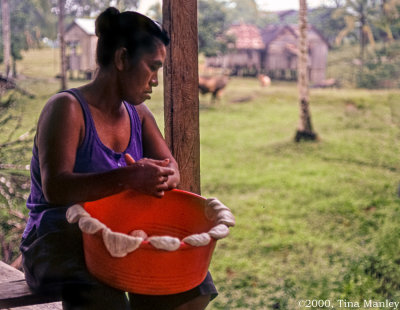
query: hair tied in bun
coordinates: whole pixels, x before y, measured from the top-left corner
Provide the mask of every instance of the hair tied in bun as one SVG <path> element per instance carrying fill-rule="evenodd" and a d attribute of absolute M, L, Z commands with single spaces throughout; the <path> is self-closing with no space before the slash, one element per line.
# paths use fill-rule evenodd
<path fill-rule="evenodd" d="M 164 31 L 162 26 L 158 21 L 154 20 L 152 20 L 154 24 L 158 27 L 161 32 Z"/>
<path fill-rule="evenodd" d="M 161 25 L 155 21 L 144 15 L 134 11 L 119 12 L 116 8 L 110 7 L 100 14 L 96 21 L 96 34 L 98 38 L 96 53 L 96 60 L 100 67 L 105 67 L 113 62 L 115 52 L 118 48 L 122 47 L 126 49 L 131 63 L 134 64 L 146 53 L 154 53 L 160 43 L 165 46 L 169 44 L 169 39 L 168 35 Z"/>
<path fill-rule="evenodd" d="M 98 37 L 105 36 L 106 36 L 113 33 L 118 30 L 118 16 L 120 15 L 120 11 L 114 7 L 109 7 L 102 13 L 100 15 L 96 20 L 95 27 L 95 32 Z"/>

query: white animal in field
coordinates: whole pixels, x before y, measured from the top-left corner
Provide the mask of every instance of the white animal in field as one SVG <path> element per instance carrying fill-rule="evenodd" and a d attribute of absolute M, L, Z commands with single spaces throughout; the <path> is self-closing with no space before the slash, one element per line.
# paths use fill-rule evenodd
<path fill-rule="evenodd" d="M 259 82 L 260 80 L 260 85 L 263 87 L 269 87 L 271 85 L 271 81 L 270 77 L 267 77 L 269 76 L 263 74 L 259 74 L 258 77 Z"/>

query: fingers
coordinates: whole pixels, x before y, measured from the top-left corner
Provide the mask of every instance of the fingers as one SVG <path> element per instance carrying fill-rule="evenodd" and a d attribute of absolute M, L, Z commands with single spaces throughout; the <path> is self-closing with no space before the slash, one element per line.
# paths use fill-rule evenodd
<path fill-rule="evenodd" d="M 158 179 L 160 184 L 167 182 L 168 178 L 168 176 L 160 176 Z"/>
<path fill-rule="evenodd" d="M 132 165 L 136 162 L 135 161 L 132 156 L 128 153 L 126 153 L 125 155 L 124 153 L 124 157 L 127 165 L 130 166 L 128 165 Z"/>
<path fill-rule="evenodd" d="M 169 165 L 170 161 L 170 159 L 168 158 L 161 160 L 156 160 L 155 164 L 156 164 L 163 167 L 167 167 Z"/>
<path fill-rule="evenodd" d="M 175 172 L 175 170 L 171 168 L 163 168 L 161 169 L 160 170 L 160 176 L 165 176 L 167 177 L 174 174 Z"/>
<path fill-rule="evenodd" d="M 163 182 L 165 183 L 160 184 L 156 187 L 157 191 L 165 191 L 169 189 L 167 183 Z"/>
<path fill-rule="evenodd" d="M 170 159 L 168 158 L 161 160 L 146 158 L 145 158 L 141 160 L 146 161 L 153 164 L 158 165 L 156 166 L 167 167 L 169 165 L 170 161 Z"/>
<path fill-rule="evenodd" d="M 164 182 L 156 186 L 156 189 L 155 196 L 160 198 L 164 196 L 165 191 L 169 190 L 169 186 L 168 186 L 167 182 Z"/>
<path fill-rule="evenodd" d="M 134 172 L 134 183 L 135 189 L 159 198 L 163 197 L 165 191 L 175 188 L 170 184 L 174 179 L 173 175 L 176 173 L 174 169 L 168 166 L 170 162 L 170 159 L 161 160 L 157 160 L 145 158 L 141 159 L 136 162 L 134 160 L 129 154 L 125 154 L 125 159 L 127 166 L 131 166 L 127 170 Z M 137 180 L 141 180 L 138 183 Z"/>

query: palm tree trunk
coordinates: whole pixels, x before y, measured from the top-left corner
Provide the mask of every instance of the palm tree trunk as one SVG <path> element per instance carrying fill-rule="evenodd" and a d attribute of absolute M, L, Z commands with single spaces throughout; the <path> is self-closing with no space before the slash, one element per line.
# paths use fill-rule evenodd
<path fill-rule="evenodd" d="M 9 1 L 7 0 L 1 0 L 2 15 L 2 19 L 3 51 L 4 63 L 5 69 L 5 73 L 6 77 L 11 77 L 11 39 L 10 20 Z"/>
<path fill-rule="evenodd" d="M 299 30 L 300 34 L 299 41 L 298 73 L 298 87 L 299 91 L 300 113 L 300 119 L 298 128 L 296 133 L 295 140 L 297 142 L 304 140 L 317 140 L 317 134 L 313 132 L 313 128 L 311 120 L 311 116 L 309 107 L 308 74 L 308 64 L 307 29 L 307 7 L 306 0 L 300 0 L 299 21 Z"/>
<path fill-rule="evenodd" d="M 58 24 L 59 30 L 60 46 L 61 68 L 61 89 L 64 90 L 67 88 L 66 75 L 67 67 L 66 58 L 66 54 L 65 49 L 66 51 L 65 41 L 64 16 L 65 0 L 58 0 L 59 10 L 59 19 Z"/>
<path fill-rule="evenodd" d="M 366 41 L 364 27 L 365 29 L 366 21 L 366 17 L 364 13 L 364 10 L 363 3 L 360 3 L 360 9 L 359 7 L 360 15 L 360 58 L 361 62 L 360 75 L 362 78 L 364 66 L 365 50 Z"/>

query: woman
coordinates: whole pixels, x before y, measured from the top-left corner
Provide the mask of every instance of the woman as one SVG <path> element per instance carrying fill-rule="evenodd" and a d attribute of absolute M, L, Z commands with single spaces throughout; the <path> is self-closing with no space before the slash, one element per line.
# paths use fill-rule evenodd
<path fill-rule="evenodd" d="M 66 222 L 65 215 L 68 206 L 77 202 L 94 200 L 129 189 L 132 189 L 161 198 L 165 191 L 175 188 L 179 182 L 179 173 L 177 164 L 163 139 L 152 114 L 143 102 L 151 97 L 152 88 L 158 86 L 158 72 L 163 64 L 169 39 L 165 31 L 155 21 L 135 12 L 120 13 L 116 8 L 108 8 L 96 20 L 98 74 L 92 82 L 79 88 L 59 93 L 52 97 L 44 108 L 39 119 L 34 145 L 31 166 L 31 193 L 27 203 L 30 215 L 21 245 L 24 266 L 27 282 L 32 289 L 50 294 L 61 294 L 64 309 L 164 309 L 204 309 L 208 303 L 217 293 L 210 275 L 196 288 L 180 294 L 164 296 L 150 296 L 130 294 L 128 301 L 125 293 L 101 284 L 88 273 L 84 264 L 80 229 Z"/>

